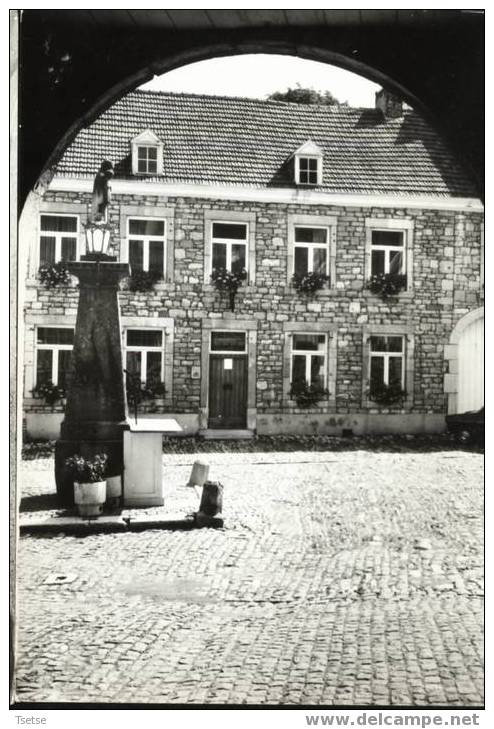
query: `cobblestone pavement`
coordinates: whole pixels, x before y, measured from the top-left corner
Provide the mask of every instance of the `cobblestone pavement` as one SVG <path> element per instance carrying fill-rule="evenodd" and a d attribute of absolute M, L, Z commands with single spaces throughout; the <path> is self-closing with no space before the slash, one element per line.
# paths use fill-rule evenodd
<path fill-rule="evenodd" d="M 17 700 L 22 701 L 122 702 L 202 704 L 425 705 L 473 706 L 483 703 L 482 634 L 482 455 L 451 450 L 425 453 L 319 452 L 209 454 L 210 477 L 224 482 L 225 530 L 204 529 L 182 532 L 152 531 L 85 536 L 22 537 L 19 544 Z M 197 510 L 197 495 L 185 486 L 194 457 L 184 453 L 164 455 L 168 510 L 188 512 Z M 52 490 L 53 460 L 47 459 L 23 463 L 24 493 L 33 504 Z M 54 574 L 68 575 L 64 584 L 48 584 Z"/>

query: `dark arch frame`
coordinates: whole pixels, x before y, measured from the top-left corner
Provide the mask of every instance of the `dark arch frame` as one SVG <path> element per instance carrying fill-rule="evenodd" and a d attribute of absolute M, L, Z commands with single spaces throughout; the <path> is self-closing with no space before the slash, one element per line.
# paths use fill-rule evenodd
<path fill-rule="evenodd" d="M 401 84 L 375 69 L 371 68 L 360 62 L 324 48 L 300 45 L 295 48 L 290 44 L 266 41 L 261 44 L 248 42 L 236 44 L 207 45 L 188 51 L 183 51 L 153 64 L 154 73 L 150 73 L 148 68 L 143 68 L 120 83 L 107 90 L 96 102 L 85 116 L 73 122 L 55 147 L 45 166 L 45 170 L 49 173 L 50 169 L 60 158 L 66 148 L 73 140 L 81 129 L 90 124 L 121 97 L 152 79 L 154 75 L 161 75 L 181 67 L 194 63 L 215 58 L 251 54 L 261 54 L 295 56 L 303 59 L 317 61 L 338 67 L 362 76 L 395 92 L 437 126 L 438 122 L 433 112 L 419 99 Z"/>
<path fill-rule="evenodd" d="M 398 92 L 429 117 L 466 167 L 473 171 L 480 192 L 483 182 L 483 14 L 451 11 L 431 17 L 424 15 L 410 25 L 368 24 L 284 26 L 269 25 L 219 29 L 196 28 L 189 31 L 162 28 L 145 30 L 116 28 L 111 24 L 91 27 L 76 25 L 69 12 L 24 11 L 20 32 L 20 207 L 43 171 L 51 166 L 77 132 L 123 95 L 156 75 L 205 58 L 256 52 L 287 54 L 333 64 L 361 74 Z"/>

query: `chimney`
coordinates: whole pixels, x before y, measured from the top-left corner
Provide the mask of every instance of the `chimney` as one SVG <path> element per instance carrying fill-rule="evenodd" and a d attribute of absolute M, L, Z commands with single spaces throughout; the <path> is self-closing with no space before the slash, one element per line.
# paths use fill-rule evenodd
<path fill-rule="evenodd" d="M 375 96 L 375 105 L 376 109 L 380 109 L 385 119 L 392 119 L 401 117 L 403 114 L 403 101 L 393 94 L 385 89 L 380 89 Z"/>

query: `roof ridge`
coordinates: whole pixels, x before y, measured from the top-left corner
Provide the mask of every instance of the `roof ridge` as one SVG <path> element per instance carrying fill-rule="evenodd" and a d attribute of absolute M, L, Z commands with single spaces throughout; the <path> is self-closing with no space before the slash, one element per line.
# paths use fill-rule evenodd
<path fill-rule="evenodd" d="M 315 107 L 334 110 L 357 111 L 376 111 L 375 107 L 357 107 L 344 104 L 307 104 L 269 99 L 265 99 L 243 96 L 236 96 L 209 94 L 203 94 L 188 92 L 175 92 L 139 88 L 127 93 L 121 100 L 134 94 L 151 94 L 161 96 L 180 98 L 180 97 L 202 99 L 216 99 L 228 101 L 240 101 L 265 105 L 276 105 L 303 108 L 311 108 Z"/>

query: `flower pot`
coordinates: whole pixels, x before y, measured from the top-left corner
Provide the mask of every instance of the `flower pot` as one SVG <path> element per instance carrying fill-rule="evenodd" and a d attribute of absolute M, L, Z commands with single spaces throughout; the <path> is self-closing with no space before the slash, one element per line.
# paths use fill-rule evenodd
<path fill-rule="evenodd" d="M 104 504 L 106 500 L 106 481 L 102 481 L 91 483 L 82 483 L 74 482 L 74 501 L 77 506 L 80 517 L 97 517 L 102 513 Z"/>

